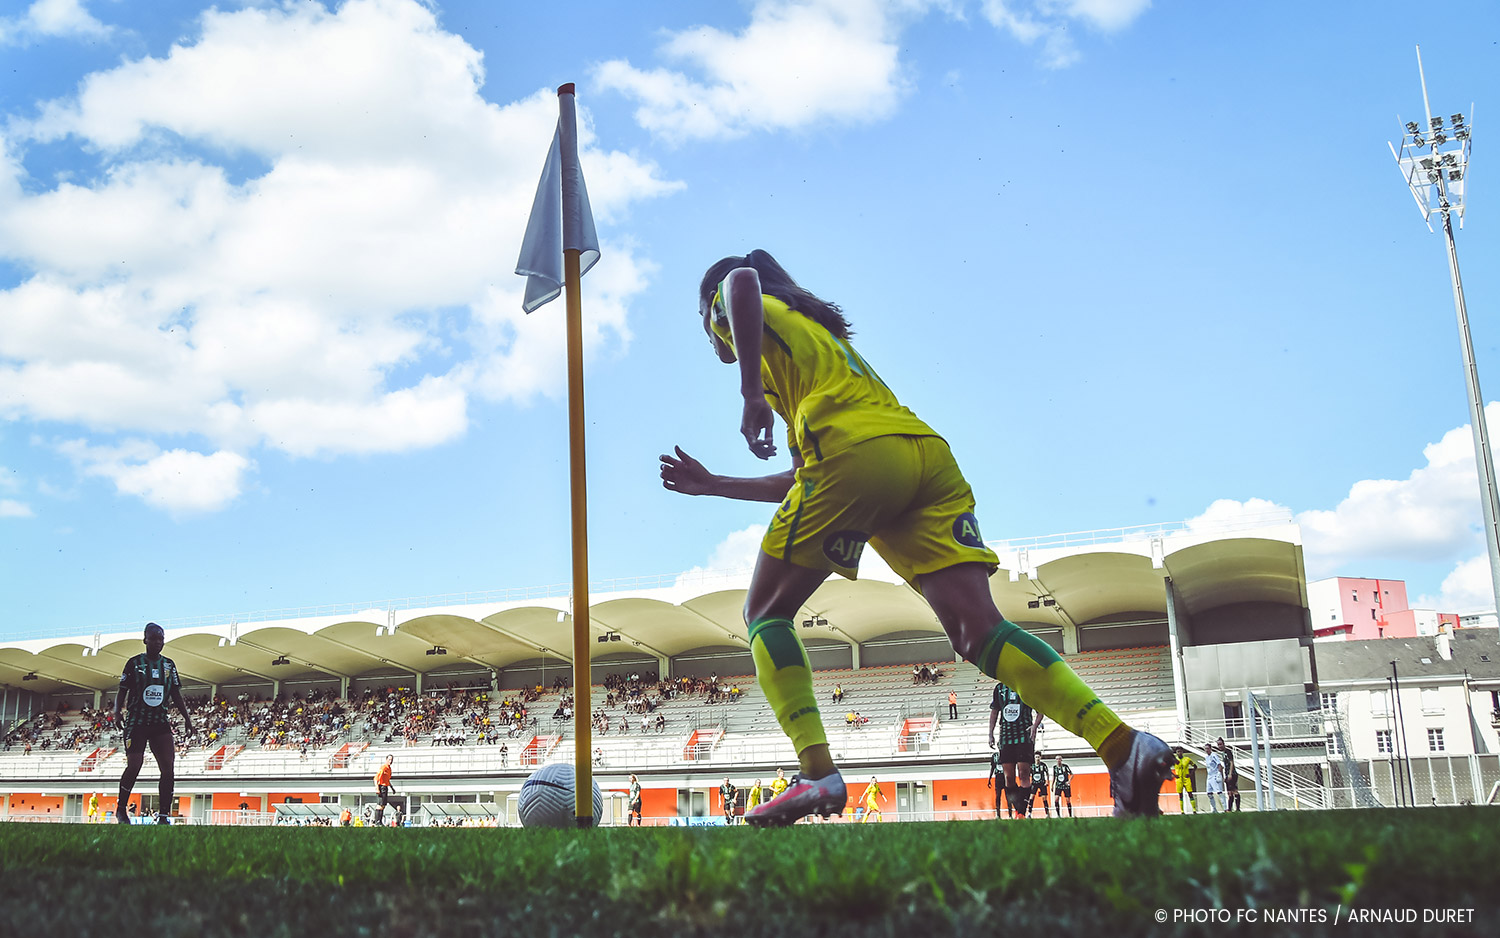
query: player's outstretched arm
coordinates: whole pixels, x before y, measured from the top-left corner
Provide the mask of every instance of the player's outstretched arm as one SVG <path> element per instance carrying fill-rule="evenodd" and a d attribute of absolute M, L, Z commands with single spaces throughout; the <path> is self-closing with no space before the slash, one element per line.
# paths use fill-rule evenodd
<path fill-rule="evenodd" d="M 711 473 L 697 460 L 684 452 L 680 447 L 674 447 L 675 455 L 660 454 L 660 473 L 664 487 L 669 490 L 689 495 L 713 495 L 741 500 L 779 503 L 791 488 L 795 475 L 795 468 L 763 477 L 743 478 L 722 476 Z"/>

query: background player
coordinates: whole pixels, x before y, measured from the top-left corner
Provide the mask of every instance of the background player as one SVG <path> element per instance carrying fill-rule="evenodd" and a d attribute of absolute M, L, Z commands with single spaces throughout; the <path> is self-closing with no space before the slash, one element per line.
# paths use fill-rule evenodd
<path fill-rule="evenodd" d="M 1195 764 L 1191 755 L 1180 747 L 1175 750 L 1178 758 L 1173 768 L 1181 813 L 1187 813 L 1190 805 L 1193 813 L 1198 813 L 1198 807 L 1194 791 L 1194 782 Z"/>
<path fill-rule="evenodd" d="M 987 675 L 1011 685 L 1034 708 L 1091 743 L 1109 769 L 1117 816 L 1159 814 L 1158 793 L 1172 761 L 1163 741 L 1125 725 L 1045 642 L 1001 616 L 987 581 L 999 561 L 981 540 L 973 495 L 944 439 L 902 404 L 849 342 L 850 326 L 841 309 L 804 289 L 764 250 L 712 264 L 699 284 L 699 315 L 719 360 L 737 366 L 742 403 L 739 429 L 754 456 L 766 460 L 777 452 L 771 436 L 777 412 L 787 425 L 792 469 L 751 479 L 716 476 L 680 448 L 660 457 L 662 484 L 671 491 L 781 504 L 768 528 L 746 598 L 744 613 L 758 682 L 799 757 L 799 771 L 786 791 L 745 818 L 755 825 L 785 825 L 809 814 L 841 810 L 848 793 L 831 755 L 812 685 L 811 667 L 792 620 L 830 572 L 854 578 L 866 542 L 927 599 L 957 651 Z"/>
<path fill-rule="evenodd" d="M 861 824 L 869 822 L 873 816 L 878 816 L 878 821 L 883 821 L 883 812 L 878 804 L 886 800 L 876 778 L 872 776 L 861 797 L 862 810 L 860 820 Z"/>
<path fill-rule="evenodd" d="M 1060 818 L 1061 816 L 1063 799 L 1066 798 L 1069 818 L 1074 817 L 1074 813 L 1071 798 L 1071 782 L 1072 768 L 1065 763 L 1060 755 L 1055 758 L 1051 777 L 1054 795 L 1054 808 Z"/>
<path fill-rule="evenodd" d="M 636 774 L 631 774 L 629 780 L 628 807 L 628 826 L 642 826 L 643 822 L 642 815 L 642 787 Z"/>
<path fill-rule="evenodd" d="M 175 747 L 166 703 L 169 698 L 184 717 L 186 734 L 193 732 L 191 715 L 181 696 L 181 682 L 175 663 L 161 654 L 165 640 L 164 629 L 152 621 L 145 626 L 143 637 L 146 651 L 129 659 L 123 669 L 114 708 L 117 718 L 123 706 L 126 712 L 122 725 L 126 751 L 126 765 L 120 780 L 115 817 L 121 823 L 131 823 L 126 808 L 134 785 L 144 762 L 145 750 L 149 747 L 160 771 L 158 824 L 169 824 L 175 780 Z"/>
<path fill-rule="evenodd" d="M 1035 736 L 1043 715 L 1032 710 L 1016 691 L 1001 683 L 996 683 L 992 697 L 989 731 L 989 745 L 997 750 L 996 757 L 1001 769 L 1006 797 L 1013 817 L 1029 815 L 1032 798 L 1030 771 L 1035 758 Z"/>
<path fill-rule="evenodd" d="M 735 817 L 737 788 L 726 775 L 718 789 L 721 796 L 722 808 L 726 825 L 731 826 L 735 823 Z"/>
<path fill-rule="evenodd" d="M 1051 812 L 1049 802 L 1049 775 L 1047 765 L 1038 757 L 1034 757 L 1030 772 L 1032 787 L 1032 797 L 1028 804 L 1028 814 L 1033 811 L 1038 797 L 1044 810 L 1044 816 L 1051 818 Z"/>

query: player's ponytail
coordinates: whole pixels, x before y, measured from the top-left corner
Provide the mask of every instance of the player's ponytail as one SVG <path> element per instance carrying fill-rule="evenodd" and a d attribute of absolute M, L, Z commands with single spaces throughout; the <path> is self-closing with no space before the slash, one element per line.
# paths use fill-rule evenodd
<path fill-rule="evenodd" d="M 758 272 L 762 293 L 778 298 L 788 306 L 818 323 L 836 337 L 846 339 L 852 335 L 851 325 L 838 305 L 824 300 L 800 286 L 766 250 L 756 249 L 742 257 L 732 256 L 721 259 L 709 268 L 700 283 L 700 302 L 705 305 L 711 301 L 720 284 L 729 272 L 740 267 L 751 267 Z"/>

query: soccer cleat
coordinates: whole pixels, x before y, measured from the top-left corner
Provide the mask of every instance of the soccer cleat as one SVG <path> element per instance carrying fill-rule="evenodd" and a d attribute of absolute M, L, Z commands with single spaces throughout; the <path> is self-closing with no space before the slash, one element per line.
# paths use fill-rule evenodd
<path fill-rule="evenodd" d="M 746 823 L 754 827 L 774 827 L 789 826 L 804 817 L 815 814 L 825 816 L 842 813 L 847 802 L 847 790 L 840 773 L 836 772 L 817 780 L 805 779 L 799 773 L 793 776 L 786 790 L 779 796 L 746 813 L 744 817 Z"/>
<path fill-rule="evenodd" d="M 171 819 L 169 815 L 161 813 L 156 816 L 156 824 L 161 825 L 171 825 Z"/>
<path fill-rule="evenodd" d="M 1161 784 L 1170 777 L 1174 760 L 1171 748 L 1157 736 L 1141 731 L 1133 731 L 1129 753 L 1124 763 L 1110 771 L 1110 789 L 1114 802 L 1113 817 L 1154 817 L 1160 815 L 1159 797 Z"/>
<path fill-rule="evenodd" d="M 132 823 L 128 814 L 128 812 L 116 812 L 116 823 L 124 825 L 129 825 Z"/>

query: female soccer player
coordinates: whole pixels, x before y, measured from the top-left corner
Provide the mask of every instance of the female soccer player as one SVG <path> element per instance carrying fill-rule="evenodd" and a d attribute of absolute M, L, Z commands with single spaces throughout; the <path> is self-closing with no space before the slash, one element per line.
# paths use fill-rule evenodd
<path fill-rule="evenodd" d="M 115 815 L 120 823 L 131 824 L 126 808 L 149 746 L 160 771 L 157 824 L 170 824 L 175 778 L 175 748 L 167 707 L 169 702 L 176 706 L 185 720 L 185 733 L 193 734 L 192 717 L 180 693 L 181 683 L 175 662 L 161 654 L 165 641 L 164 629 L 152 621 L 145 626 L 142 638 L 147 652 L 128 659 L 122 672 L 115 707 L 116 716 L 125 708 L 125 718 L 122 725 L 126 746 L 126 764 L 120 780 Z"/>
<path fill-rule="evenodd" d="M 679 493 L 781 503 L 770 523 L 747 595 L 744 613 L 759 684 L 798 754 L 800 770 L 784 792 L 745 816 L 754 826 L 782 826 L 811 814 L 842 812 L 847 788 L 832 759 L 815 697 L 809 661 L 791 620 L 831 571 L 853 579 L 866 542 L 927 599 L 958 652 L 988 675 L 1016 689 L 1032 707 L 1092 744 L 1110 770 L 1116 816 L 1159 814 L 1158 793 L 1171 765 L 1171 751 L 1159 738 L 1127 727 L 1046 643 L 1003 617 L 995 606 L 987 583 L 999 560 L 980 538 L 973 495 L 944 439 L 903 405 L 849 342 L 851 327 L 840 308 L 801 288 L 769 253 L 759 250 L 713 263 L 700 282 L 698 314 L 720 361 L 737 366 L 743 403 L 740 430 L 753 454 L 764 460 L 775 455 L 773 411 L 787 426 L 792 469 L 751 479 L 714 475 L 679 447 L 660 457 L 663 485 Z"/>

